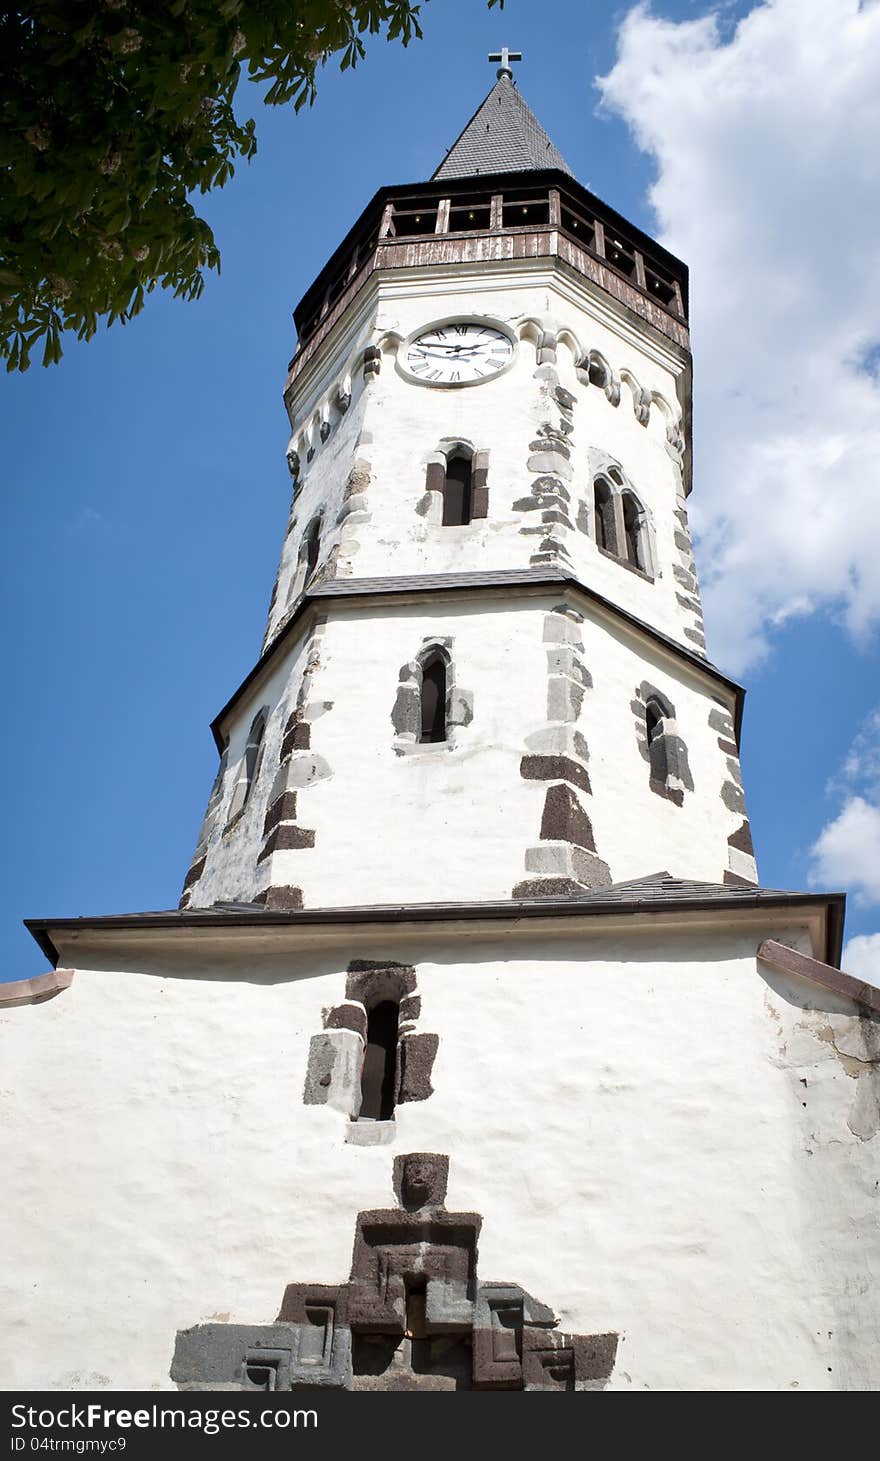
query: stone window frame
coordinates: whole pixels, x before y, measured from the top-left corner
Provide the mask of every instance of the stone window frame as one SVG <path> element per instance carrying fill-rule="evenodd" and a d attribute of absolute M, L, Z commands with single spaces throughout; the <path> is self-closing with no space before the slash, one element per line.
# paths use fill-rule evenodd
<path fill-rule="evenodd" d="M 477 448 L 469 439 L 458 437 L 441 438 L 436 450 L 428 456 L 426 465 L 425 492 L 416 509 L 433 525 L 443 527 L 447 532 L 451 526 L 442 523 L 447 468 L 450 460 L 462 455 L 471 462 L 471 514 L 467 524 L 455 525 L 461 528 L 469 528 L 488 517 L 489 495 L 488 481 L 489 449 Z"/>
<path fill-rule="evenodd" d="M 651 791 L 679 807 L 683 806 L 685 791 L 694 792 L 694 784 L 690 770 L 686 743 L 679 733 L 674 705 L 664 693 L 648 682 L 643 682 L 636 690 L 632 706 L 636 721 L 636 733 L 639 752 L 648 765 L 649 776 L 648 783 Z M 656 762 L 652 755 L 648 724 L 648 711 L 652 706 L 659 713 L 661 749 L 665 759 L 665 775 L 663 779 L 655 776 Z"/>
<path fill-rule="evenodd" d="M 450 720 L 452 705 L 453 667 L 451 655 L 446 647 L 440 644 L 433 646 L 426 646 L 417 657 L 416 662 L 419 674 L 419 727 L 417 745 L 422 746 L 435 744 L 444 745 L 448 743 L 451 725 Z M 436 740 L 425 737 L 424 732 L 425 709 L 424 704 L 424 671 L 438 660 L 444 666 L 443 681 L 444 696 L 443 715 L 443 736 Z"/>
<path fill-rule="evenodd" d="M 599 471 L 593 479 L 592 512 L 593 536 L 599 551 L 617 558 L 617 527 L 614 490 L 605 473 Z M 600 519 L 602 528 L 601 537 L 605 540 L 600 542 Z"/>
<path fill-rule="evenodd" d="M 364 1145 L 382 1144 L 394 1138 L 397 1107 L 411 1102 L 427 1100 L 433 1093 L 432 1073 L 439 1046 L 439 1035 L 417 1029 L 422 1009 L 415 966 L 388 960 L 353 960 L 347 967 L 344 1001 L 323 1013 L 324 1032 L 311 1038 L 303 1100 L 306 1105 L 327 1104 L 348 1117 L 347 1142 Z M 360 1120 L 363 1066 L 370 1010 L 387 999 L 398 1005 L 398 1029 L 393 1112 L 388 1118 Z"/>
<path fill-rule="evenodd" d="M 321 549 L 323 545 L 325 512 L 321 508 L 310 517 L 303 531 L 298 548 L 296 564 L 291 580 L 287 598 L 288 607 L 305 591 L 308 584 L 319 573 L 321 566 Z M 314 568 L 308 572 L 308 554 L 313 532 L 317 535 L 318 546 Z"/>
<path fill-rule="evenodd" d="M 240 821 L 251 802 L 252 794 L 261 769 L 265 747 L 266 732 L 271 708 L 267 705 L 262 705 L 252 720 L 244 753 L 239 761 L 224 832 L 224 836 L 231 832 Z"/>
<path fill-rule="evenodd" d="M 609 459 L 593 470 L 591 482 L 591 491 L 587 506 L 592 536 L 598 552 L 651 583 L 661 576 L 657 566 L 656 543 L 652 514 L 631 483 L 619 463 Z M 624 513 L 624 499 L 631 501 L 637 510 L 637 540 L 644 565 L 631 563 L 626 551 L 627 534 Z M 605 529 L 606 540 L 614 545 L 603 547 L 598 540 L 596 520 L 596 493 L 599 486 L 603 486 L 610 496 L 610 521 L 606 520 Z"/>
<path fill-rule="evenodd" d="M 453 650 L 453 638 L 446 636 L 426 636 L 415 658 L 401 667 L 392 718 L 392 723 L 395 729 L 394 748 L 398 755 L 417 753 L 434 754 L 454 749 L 457 742 L 456 730 L 469 724 L 473 717 L 473 695 L 457 686 Z M 446 669 L 446 738 L 442 741 L 421 741 L 422 674 L 424 663 L 438 654 L 444 661 Z"/>

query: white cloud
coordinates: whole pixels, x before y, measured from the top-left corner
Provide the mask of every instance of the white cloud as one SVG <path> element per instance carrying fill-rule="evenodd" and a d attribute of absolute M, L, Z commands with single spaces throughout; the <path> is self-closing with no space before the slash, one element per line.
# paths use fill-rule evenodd
<path fill-rule="evenodd" d="M 659 19 L 646 4 L 631 10 L 621 26 L 616 64 L 600 84 L 605 104 L 627 120 L 640 146 L 657 160 L 657 180 L 651 192 L 663 242 L 690 264 L 695 378 L 695 487 L 692 502 L 712 655 L 736 673 L 768 652 L 774 624 L 827 608 L 841 614 L 853 636 L 864 636 L 880 617 L 880 380 L 875 352 L 880 325 L 880 0 L 768 0 L 749 13 L 728 39 L 715 15 L 680 23 Z"/>
<path fill-rule="evenodd" d="M 864 719 L 855 736 L 840 770 L 830 781 L 828 790 L 845 798 L 838 816 L 827 823 L 810 849 L 811 862 L 809 880 L 812 886 L 843 886 L 853 892 L 858 903 L 880 902 L 880 708 L 876 708 Z"/>
<path fill-rule="evenodd" d="M 810 849 L 809 880 L 812 886 L 844 887 L 852 891 L 858 903 L 880 902 L 880 708 L 876 708 L 864 719 L 855 736 L 840 770 L 829 782 L 828 791 L 843 798 L 843 805 L 837 816 L 827 823 Z"/>
<path fill-rule="evenodd" d="M 857 902 L 880 903 L 880 809 L 858 795 L 848 799 L 839 815 L 825 827 L 811 849 L 812 863 L 809 879 L 812 886 L 844 887 L 854 893 Z"/>
<path fill-rule="evenodd" d="M 830 790 L 847 790 L 858 787 L 875 802 L 880 804 L 880 707 L 866 718 L 856 735 L 839 774 L 830 783 Z"/>
<path fill-rule="evenodd" d="M 858 935 L 848 940 L 844 948 L 841 966 L 847 973 L 874 985 L 880 985 L 880 934 Z"/>

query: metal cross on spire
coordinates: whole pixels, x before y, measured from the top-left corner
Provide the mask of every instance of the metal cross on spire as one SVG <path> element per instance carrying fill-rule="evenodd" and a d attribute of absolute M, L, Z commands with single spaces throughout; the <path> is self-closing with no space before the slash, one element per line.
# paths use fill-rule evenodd
<path fill-rule="evenodd" d="M 523 60 L 522 53 L 510 51 L 505 46 L 501 51 L 489 54 L 488 58 L 489 62 L 501 62 L 497 74 L 499 80 L 505 75 L 513 80 L 513 73 L 509 63 Z"/>

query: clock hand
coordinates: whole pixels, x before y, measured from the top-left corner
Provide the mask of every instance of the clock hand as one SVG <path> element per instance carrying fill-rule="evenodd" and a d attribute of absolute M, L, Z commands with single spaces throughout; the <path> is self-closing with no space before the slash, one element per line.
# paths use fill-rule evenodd
<path fill-rule="evenodd" d="M 419 347 L 415 353 L 438 356 L 442 358 L 459 358 L 480 351 L 486 351 L 489 347 L 483 344 L 471 346 L 451 346 Z"/>
<path fill-rule="evenodd" d="M 417 358 L 426 359 L 431 358 L 446 361 L 455 361 L 467 358 L 466 353 L 452 350 L 423 350 L 416 352 Z"/>

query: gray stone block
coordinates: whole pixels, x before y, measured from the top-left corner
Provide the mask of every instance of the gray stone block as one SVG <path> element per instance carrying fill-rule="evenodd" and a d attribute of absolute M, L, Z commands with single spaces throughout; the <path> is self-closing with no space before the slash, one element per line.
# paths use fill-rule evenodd
<path fill-rule="evenodd" d="M 303 1099 L 305 1104 L 326 1104 L 347 1115 L 358 1115 L 361 1099 L 360 1080 L 363 1055 L 363 1043 L 360 1036 L 352 1030 L 336 1029 L 313 1036 L 310 1043 Z"/>
<path fill-rule="evenodd" d="M 351 1381 L 351 1336 L 347 1326 L 335 1325 L 330 1306 L 316 1304 L 316 1319 L 325 1323 L 256 1325 L 208 1324 L 178 1332 L 170 1377 L 184 1390 L 228 1389 L 248 1392 L 285 1391 L 311 1385 L 324 1388 L 347 1388 Z"/>
<path fill-rule="evenodd" d="M 555 724 L 544 727 L 526 737 L 525 744 L 528 749 L 536 754 L 549 755 L 560 755 L 587 762 L 590 757 L 585 737 L 572 724 Z"/>
<path fill-rule="evenodd" d="M 547 688 L 547 719 L 553 721 L 576 722 L 580 715 L 584 694 L 584 686 L 566 676 L 549 676 Z"/>

